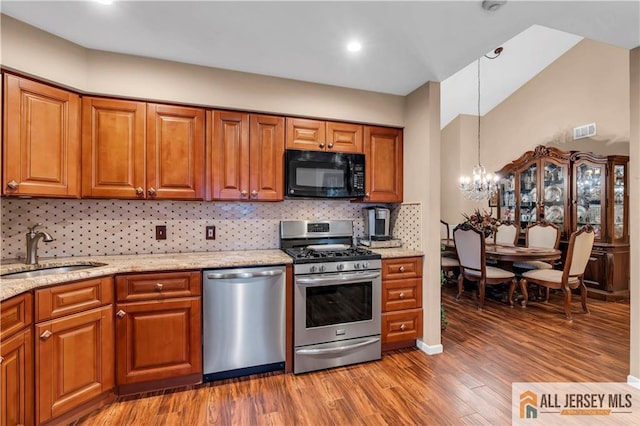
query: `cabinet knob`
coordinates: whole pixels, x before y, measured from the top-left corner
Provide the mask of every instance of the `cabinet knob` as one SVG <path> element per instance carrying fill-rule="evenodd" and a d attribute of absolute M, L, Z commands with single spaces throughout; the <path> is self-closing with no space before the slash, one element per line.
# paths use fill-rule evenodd
<path fill-rule="evenodd" d="M 136 187 L 135 190 L 137 195 L 140 196 L 144 194 L 144 192 L 143 188 L 139 187 Z"/>
<path fill-rule="evenodd" d="M 319 145 L 320 148 L 324 148 L 325 146 L 326 145 L 322 142 L 320 142 Z"/>
<path fill-rule="evenodd" d="M 407 328 L 406 327 L 404 323 L 402 323 L 400 327 L 400 330 L 403 331 Z"/>
<path fill-rule="evenodd" d="M 162 291 L 163 289 L 163 284 L 161 283 L 157 283 L 156 286 L 156 290 L 158 291 Z"/>
<path fill-rule="evenodd" d="M 242 190 L 241 192 L 241 196 L 244 197 L 246 197 L 248 193 L 246 190 Z"/>
<path fill-rule="evenodd" d="M 400 266 L 399 270 L 400 272 L 404 272 L 405 270 L 404 266 Z"/>
<path fill-rule="evenodd" d="M 148 192 L 149 196 L 155 196 L 156 192 L 156 190 L 152 187 L 150 188 L 149 188 L 147 192 Z"/>
<path fill-rule="evenodd" d="M 4 357 L 0 357 L 0 363 L 1 365 L 4 360 Z"/>
<path fill-rule="evenodd" d="M 329 149 L 333 148 L 334 144 L 333 143 L 329 143 L 328 146 L 328 148 L 331 148 Z"/>
<path fill-rule="evenodd" d="M 402 299 L 404 298 L 404 294 L 402 291 L 399 295 L 399 298 Z"/>
<path fill-rule="evenodd" d="M 16 181 L 12 180 L 6 185 L 11 189 L 14 190 L 18 188 L 19 184 Z"/>
<path fill-rule="evenodd" d="M 119 318 L 123 318 L 126 314 L 123 310 L 119 310 L 116 314 Z"/>
<path fill-rule="evenodd" d="M 254 198 L 256 198 L 258 194 L 259 193 L 255 190 L 254 189 L 251 193 L 251 197 Z"/>
<path fill-rule="evenodd" d="M 370 198 L 370 193 L 368 192 L 365 193 L 365 198 Z"/>
<path fill-rule="evenodd" d="M 45 330 L 40 336 L 41 339 L 45 340 L 49 338 L 53 333 L 51 331 L 47 330 Z"/>

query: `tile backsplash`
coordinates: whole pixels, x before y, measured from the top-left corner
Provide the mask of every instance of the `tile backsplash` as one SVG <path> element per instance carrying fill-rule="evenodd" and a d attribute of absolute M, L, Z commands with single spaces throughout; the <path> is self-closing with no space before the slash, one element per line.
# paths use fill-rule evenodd
<path fill-rule="evenodd" d="M 29 226 L 39 222 L 55 239 L 50 243 L 39 242 L 39 256 L 43 258 L 56 257 L 195 252 L 279 248 L 279 221 L 284 220 L 307 219 L 353 219 L 355 237 L 363 236 L 364 226 L 361 210 L 363 205 L 341 200 L 289 200 L 271 203 L 115 200 L 10 199 L 3 198 L 1 204 L 2 259 L 25 258 L 25 234 Z M 402 240 L 404 248 L 420 250 L 421 246 L 421 205 L 418 203 L 391 205 L 394 237 Z M 155 225 L 167 225 L 167 240 L 155 240 Z M 215 240 L 205 240 L 205 228 L 208 224 L 216 227 Z"/>

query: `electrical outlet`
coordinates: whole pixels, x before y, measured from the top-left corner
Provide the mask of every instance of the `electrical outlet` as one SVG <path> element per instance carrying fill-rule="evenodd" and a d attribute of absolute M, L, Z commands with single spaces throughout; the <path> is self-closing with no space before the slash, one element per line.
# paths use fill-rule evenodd
<path fill-rule="evenodd" d="M 209 240 L 215 240 L 215 226 L 206 226 L 206 239 Z"/>
<path fill-rule="evenodd" d="M 156 240 L 166 240 L 167 234 L 166 226 L 164 225 L 157 225 L 156 228 Z"/>

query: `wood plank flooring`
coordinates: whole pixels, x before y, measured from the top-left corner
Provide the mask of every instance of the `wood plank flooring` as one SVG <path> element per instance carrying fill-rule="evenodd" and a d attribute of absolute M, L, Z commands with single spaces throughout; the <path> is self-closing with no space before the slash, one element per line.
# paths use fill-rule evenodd
<path fill-rule="evenodd" d="M 454 300 L 455 289 L 444 288 L 443 297 L 449 324 L 442 337 L 444 353 L 431 357 L 416 349 L 399 350 L 385 355 L 381 361 L 298 375 L 273 373 L 215 382 L 171 391 L 148 393 L 138 397 L 125 397 L 77 422 L 77 425 L 401 425 L 507 425 L 511 423 L 511 383 L 530 381 L 583 381 L 626 382 L 629 366 L 629 304 L 624 302 L 607 302 L 589 299 L 590 315 L 581 314 L 579 298 L 573 298 L 574 320 L 569 324 L 564 318 L 561 294 L 552 294 L 550 304 L 531 302 L 527 309 L 511 308 L 497 301 L 487 300 L 483 311 L 477 311 L 471 294 L 467 292 L 459 303 Z"/>

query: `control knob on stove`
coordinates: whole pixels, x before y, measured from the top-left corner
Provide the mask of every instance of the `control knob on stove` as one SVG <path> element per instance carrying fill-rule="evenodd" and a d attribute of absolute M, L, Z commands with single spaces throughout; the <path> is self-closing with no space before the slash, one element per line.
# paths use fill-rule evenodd
<path fill-rule="evenodd" d="M 365 269 L 369 268 L 370 264 L 369 262 L 363 262 L 362 264 L 362 268 Z"/>
<path fill-rule="evenodd" d="M 361 265 L 359 264 L 361 263 L 355 262 L 353 266 L 354 266 L 354 269 L 360 269 Z"/>
<path fill-rule="evenodd" d="M 315 265 L 311 265 L 309 269 L 310 273 L 315 273 L 317 268 L 316 267 Z"/>
<path fill-rule="evenodd" d="M 318 267 L 319 271 L 320 272 L 324 272 L 326 268 L 325 265 L 321 265 Z"/>
<path fill-rule="evenodd" d="M 342 271 L 344 268 L 344 264 L 338 264 L 337 266 L 337 270 L 340 271 Z"/>

